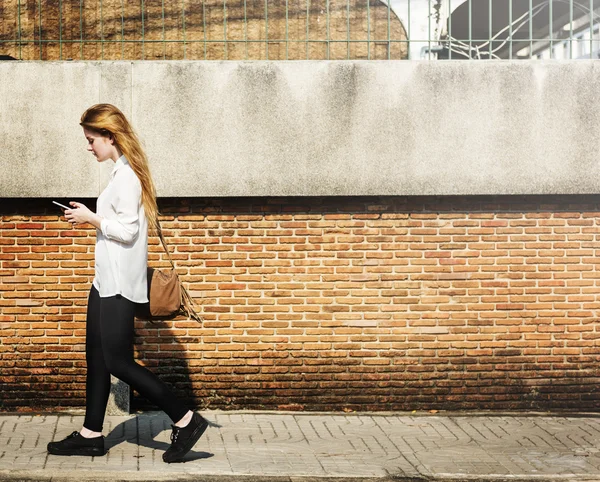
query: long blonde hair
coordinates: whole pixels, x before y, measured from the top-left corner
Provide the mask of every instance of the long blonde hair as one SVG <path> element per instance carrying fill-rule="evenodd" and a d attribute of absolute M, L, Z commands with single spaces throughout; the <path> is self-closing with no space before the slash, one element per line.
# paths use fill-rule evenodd
<path fill-rule="evenodd" d="M 155 187 L 149 169 L 147 157 L 136 134 L 124 114 L 116 106 L 109 104 L 96 104 L 87 109 L 81 117 L 81 126 L 105 136 L 113 135 L 116 145 L 125 156 L 141 183 L 142 191 L 142 202 L 150 229 L 157 233 L 159 229 L 157 218 L 158 212 Z"/>

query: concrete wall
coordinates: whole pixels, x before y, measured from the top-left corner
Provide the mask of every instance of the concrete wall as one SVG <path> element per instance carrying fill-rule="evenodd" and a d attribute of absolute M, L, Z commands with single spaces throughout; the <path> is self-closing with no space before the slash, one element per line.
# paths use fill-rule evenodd
<path fill-rule="evenodd" d="M 110 166 L 99 166 L 89 152 L 78 123 L 81 113 L 94 102 L 115 103 L 127 114 L 145 143 L 160 196 L 377 195 L 530 194 L 583 194 L 599 192 L 600 180 L 597 151 L 600 123 L 599 64 L 594 61 L 528 62 L 308 61 L 268 62 L 139 61 L 130 62 L 0 62 L 0 166 L 0 197 L 97 197 L 106 182 Z"/>

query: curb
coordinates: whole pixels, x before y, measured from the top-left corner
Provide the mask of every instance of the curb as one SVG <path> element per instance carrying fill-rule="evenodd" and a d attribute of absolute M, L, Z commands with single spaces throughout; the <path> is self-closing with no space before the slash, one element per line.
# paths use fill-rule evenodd
<path fill-rule="evenodd" d="M 353 477 L 272 475 L 263 476 L 236 474 L 180 474 L 154 473 L 149 477 L 148 473 L 136 472 L 95 471 L 84 475 L 78 472 L 65 475 L 64 471 L 32 470 L 0 470 L 0 481 L 21 482 L 115 482 L 185 482 L 189 481 L 202 482 L 600 482 L 600 478 L 596 477 L 581 476 L 576 474 L 527 476 L 513 476 L 487 474 L 481 475 L 462 475 L 447 474 L 431 476 L 411 476 Z"/>

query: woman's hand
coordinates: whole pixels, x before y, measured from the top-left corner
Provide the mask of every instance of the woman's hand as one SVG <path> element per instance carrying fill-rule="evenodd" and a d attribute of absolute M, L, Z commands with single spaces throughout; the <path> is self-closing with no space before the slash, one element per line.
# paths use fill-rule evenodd
<path fill-rule="evenodd" d="M 66 220 L 73 225 L 77 224 L 90 223 L 94 220 L 94 217 L 96 217 L 95 213 L 91 212 L 84 204 L 72 201 L 68 203 L 74 208 L 67 210 L 64 212 Z"/>

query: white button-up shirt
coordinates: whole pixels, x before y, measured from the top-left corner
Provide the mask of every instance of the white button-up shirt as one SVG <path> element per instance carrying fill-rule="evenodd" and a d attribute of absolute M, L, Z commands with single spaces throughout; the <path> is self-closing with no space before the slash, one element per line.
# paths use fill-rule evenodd
<path fill-rule="evenodd" d="M 116 162 L 108 184 L 97 199 L 97 214 L 102 217 L 101 226 L 97 231 L 97 238 L 95 250 L 95 277 L 93 283 L 101 297 L 120 295 L 136 303 L 148 303 L 147 285 L 148 226 L 141 198 L 141 183 L 125 157 L 121 156 Z"/>

